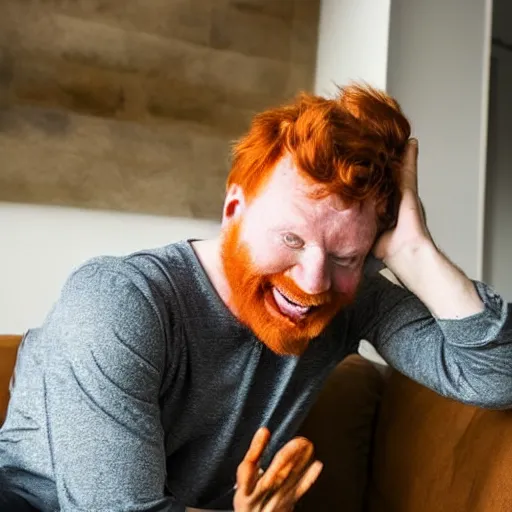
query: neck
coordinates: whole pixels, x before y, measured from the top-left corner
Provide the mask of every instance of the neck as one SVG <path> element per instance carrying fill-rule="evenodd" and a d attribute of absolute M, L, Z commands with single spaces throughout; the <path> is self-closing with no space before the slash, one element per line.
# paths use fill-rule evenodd
<path fill-rule="evenodd" d="M 223 269 L 221 254 L 221 239 L 218 237 L 214 239 L 192 242 L 192 246 L 199 260 L 214 288 L 226 306 L 235 314 L 232 305 L 230 305 L 230 299 L 231 291 Z"/>

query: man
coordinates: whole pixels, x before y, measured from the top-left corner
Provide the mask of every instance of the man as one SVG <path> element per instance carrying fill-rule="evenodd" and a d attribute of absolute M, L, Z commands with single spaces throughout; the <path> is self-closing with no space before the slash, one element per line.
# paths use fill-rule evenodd
<path fill-rule="evenodd" d="M 20 349 L 8 417 L 0 433 L 0 477 L 3 487 L 42 511 L 176 511 L 188 507 L 270 512 L 290 510 L 321 472 L 321 461 L 314 461 L 312 444 L 304 438 L 292 439 L 330 371 L 364 339 L 370 340 L 392 366 L 441 394 L 484 407 L 503 408 L 512 406 L 512 342 L 511 315 L 502 299 L 483 284 L 472 282 L 435 247 L 426 226 L 417 192 L 416 164 L 417 142 L 409 140 L 410 127 L 394 100 L 372 89 L 353 86 L 342 90 L 335 101 L 303 94 L 293 104 L 256 115 L 248 134 L 236 145 L 223 211 L 221 236 L 216 240 L 183 242 L 121 258 L 99 258 L 86 263 L 71 276 L 43 326 L 27 334 Z M 404 288 L 365 271 L 372 253 L 398 277 Z"/>

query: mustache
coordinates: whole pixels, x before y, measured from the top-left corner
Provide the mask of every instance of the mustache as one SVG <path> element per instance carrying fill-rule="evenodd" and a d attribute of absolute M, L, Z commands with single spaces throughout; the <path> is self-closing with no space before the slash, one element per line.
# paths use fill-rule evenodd
<path fill-rule="evenodd" d="M 282 274 L 277 274 L 269 277 L 268 281 L 270 285 L 276 288 L 289 300 L 299 305 L 307 307 L 316 307 L 323 306 L 332 302 L 334 298 L 334 294 L 332 291 L 328 291 L 317 294 L 309 294 L 305 292 L 290 278 Z"/>

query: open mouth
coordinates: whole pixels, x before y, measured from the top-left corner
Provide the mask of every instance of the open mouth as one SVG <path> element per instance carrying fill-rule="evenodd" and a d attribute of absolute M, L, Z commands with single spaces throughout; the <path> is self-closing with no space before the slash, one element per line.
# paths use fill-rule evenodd
<path fill-rule="evenodd" d="M 280 313 L 295 322 L 302 320 L 316 307 L 314 306 L 307 306 L 299 304 L 293 301 L 277 288 L 274 285 L 271 290 L 275 305 Z"/>

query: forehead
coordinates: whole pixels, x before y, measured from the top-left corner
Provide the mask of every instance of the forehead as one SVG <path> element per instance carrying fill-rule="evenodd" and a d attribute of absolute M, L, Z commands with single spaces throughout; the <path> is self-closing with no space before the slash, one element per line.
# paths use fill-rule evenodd
<path fill-rule="evenodd" d="M 369 248 L 373 242 L 376 232 L 376 220 L 374 207 L 371 202 L 348 205 L 340 198 L 332 194 L 319 199 L 312 197 L 312 193 L 320 187 L 313 184 L 296 168 L 291 157 L 285 156 L 277 164 L 272 174 L 251 205 L 261 224 L 265 224 L 270 229 L 296 231 L 300 234 L 312 238 L 322 238 L 325 243 L 351 245 L 358 249 Z"/>

